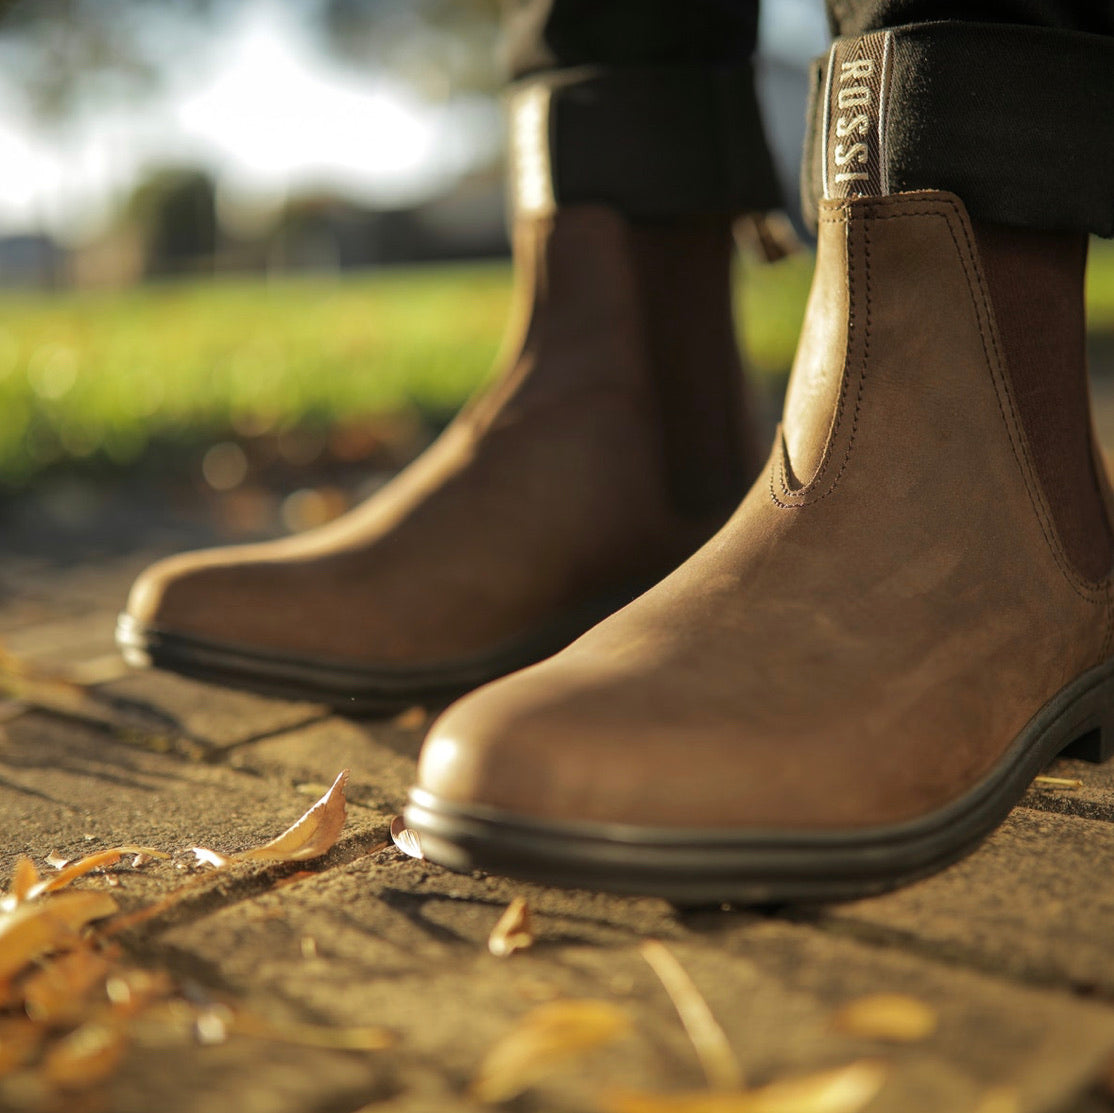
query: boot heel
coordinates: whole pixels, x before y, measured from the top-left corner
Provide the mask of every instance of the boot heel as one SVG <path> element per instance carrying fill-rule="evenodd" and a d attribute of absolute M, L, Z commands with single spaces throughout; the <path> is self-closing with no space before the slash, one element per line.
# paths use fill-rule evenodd
<path fill-rule="evenodd" d="M 1062 757 L 1073 758 L 1096 764 L 1102 764 L 1114 757 L 1114 729 L 1103 727 L 1096 727 L 1069 744 L 1061 753 Z"/>

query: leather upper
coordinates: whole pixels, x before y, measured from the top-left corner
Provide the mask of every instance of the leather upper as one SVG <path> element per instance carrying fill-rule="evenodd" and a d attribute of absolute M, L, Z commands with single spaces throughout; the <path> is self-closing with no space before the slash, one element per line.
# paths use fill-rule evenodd
<path fill-rule="evenodd" d="M 847 829 L 892 823 L 925 815 L 955 799 L 987 773 L 1038 709 L 1073 678 L 1111 655 L 1111 579 L 1091 583 L 1075 573 L 1060 544 L 1015 408 L 969 220 L 954 195 L 930 192 L 822 204 L 817 272 L 779 436 L 766 468 L 734 516 L 700 551 L 663 582 L 552 659 L 485 687 L 454 705 L 434 726 L 421 757 L 418 785 L 446 802 L 487 805 L 534 818 L 696 828 Z"/>
<path fill-rule="evenodd" d="M 754 441 L 720 415 L 724 447 L 689 484 L 703 480 L 719 493 L 717 505 L 680 506 L 669 481 L 669 393 L 648 350 L 653 323 L 644 284 L 650 260 L 664 253 L 678 267 L 696 267 L 722 288 L 722 307 L 692 306 L 695 337 L 686 334 L 685 343 L 704 343 L 703 373 L 714 379 L 742 380 L 730 325 L 728 274 L 729 231 L 725 222 L 672 232 L 667 252 L 654 232 L 636 233 L 624 219 L 602 206 L 583 206 L 544 220 L 520 222 L 516 232 L 516 291 L 503 371 L 414 464 L 367 502 L 325 527 L 278 541 L 184 554 L 158 563 L 142 574 L 131 591 L 127 613 L 142 626 L 250 649 L 367 667 L 430 667 L 490 655 L 580 608 L 625 590 L 627 596 L 674 568 L 720 525 L 738 496 L 737 472 L 758 467 Z M 715 316 L 716 343 L 703 342 L 707 316 Z M 674 382 L 672 404 L 683 401 Z"/>

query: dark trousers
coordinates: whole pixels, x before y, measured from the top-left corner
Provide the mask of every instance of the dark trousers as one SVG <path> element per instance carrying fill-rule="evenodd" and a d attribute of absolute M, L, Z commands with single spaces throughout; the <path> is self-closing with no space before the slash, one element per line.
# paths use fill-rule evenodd
<path fill-rule="evenodd" d="M 831 53 L 814 67 L 809 130 L 802 170 L 804 210 L 814 211 L 817 198 L 944 188 L 959 195 L 976 218 L 1023 227 L 1084 230 L 1114 236 L 1114 0 L 827 0 L 829 24 L 836 39 Z M 695 211 L 761 210 L 778 207 L 778 189 L 758 117 L 750 65 L 757 34 L 758 0 L 506 0 L 506 51 L 515 89 L 545 87 L 547 137 L 555 201 L 602 200 L 618 204 L 633 216 L 651 219 Z"/>

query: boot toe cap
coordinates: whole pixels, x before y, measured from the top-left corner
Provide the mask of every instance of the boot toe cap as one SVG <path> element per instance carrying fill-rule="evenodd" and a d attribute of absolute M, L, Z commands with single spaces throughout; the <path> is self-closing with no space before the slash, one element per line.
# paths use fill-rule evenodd
<path fill-rule="evenodd" d="M 276 639 L 279 626 L 296 626 L 287 614 L 292 597 L 279 565 L 260 559 L 251 547 L 216 549 L 176 555 L 156 562 L 138 576 L 129 593 L 124 614 L 138 628 L 209 639 L 220 642 L 266 645 Z"/>

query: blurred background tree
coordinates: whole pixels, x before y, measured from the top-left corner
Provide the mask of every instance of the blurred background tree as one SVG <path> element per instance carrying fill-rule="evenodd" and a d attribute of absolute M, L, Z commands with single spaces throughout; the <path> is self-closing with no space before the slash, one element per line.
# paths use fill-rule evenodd
<path fill-rule="evenodd" d="M 95 516 L 107 490 L 147 477 L 210 493 L 239 533 L 308 524 L 280 511 L 290 487 L 329 485 L 329 498 L 294 501 L 333 514 L 366 487 L 368 468 L 389 470 L 418 449 L 490 370 L 510 291 L 503 183 L 497 0 L 0 0 L 0 524 L 13 503 L 2 494 L 81 483 L 82 496 L 35 504 Z M 805 67 L 827 41 L 820 0 L 769 0 L 763 5 L 758 68 L 768 129 L 791 204 L 804 121 Z M 812 265 L 804 255 L 750 273 L 738 296 L 742 336 L 774 409 L 792 355 Z M 1114 333 L 1114 259 L 1096 250 L 1092 272 L 1092 322 L 1099 347 Z"/>

